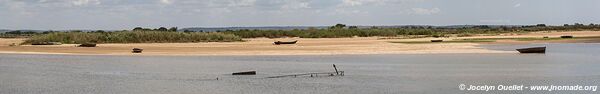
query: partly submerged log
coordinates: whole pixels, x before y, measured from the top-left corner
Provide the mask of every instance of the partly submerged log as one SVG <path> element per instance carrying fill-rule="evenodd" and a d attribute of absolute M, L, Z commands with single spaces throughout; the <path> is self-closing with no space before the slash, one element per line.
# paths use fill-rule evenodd
<path fill-rule="evenodd" d="M 568 35 L 564 35 L 566 36 L 561 36 L 561 38 L 573 38 L 575 37 Z"/>
<path fill-rule="evenodd" d="M 139 48 L 133 48 L 132 51 L 132 53 L 142 53 L 143 49 Z"/>
<path fill-rule="evenodd" d="M 256 71 L 248 71 L 244 72 L 240 72 L 232 73 L 232 75 L 256 75 Z"/>
<path fill-rule="evenodd" d="M 296 40 L 294 41 L 289 42 L 277 41 L 273 43 L 277 45 L 286 44 L 295 44 L 299 41 Z"/>
<path fill-rule="evenodd" d="M 431 40 L 431 42 L 443 42 L 443 40 Z"/>
<path fill-rule="evenodd" d="M 95 43 L 84 43 L 82 44 L 81 44 L 77 47 L 96 47 L 97 44 Z"/>
<path fill-rule="evenodd" d="M 36 42 L 34 43 L 30 44 L 32 45 L 62 45 L 62 43 L 60 42 Z"/>
<path fill-rule="evenodd" d="M 527 48 L 519 49 L 515 49 L 521 53 L 545 53 L 546 51 L 546 47 L 533 47 L 531 48 Z"/>

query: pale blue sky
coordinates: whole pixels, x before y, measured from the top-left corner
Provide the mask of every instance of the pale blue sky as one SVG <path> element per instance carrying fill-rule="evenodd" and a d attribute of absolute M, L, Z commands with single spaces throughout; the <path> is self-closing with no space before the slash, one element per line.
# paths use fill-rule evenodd
<path fill-rule="evenodd" d="M 242 26 L 313 26 L 330 25 L 338 23 L 343 23 L 351 25 L 455 25 L 476 24 L 532 24 L 543 23 L 560 25 L 567 23 L 571 24 L 577 22 L 586 24 L 593 23 L 600 23 L 600 0 L 0 0 L 0 29 L 40 29 L 44 30 L 51 29 L 55 30 L 76 29 L 130 29 L 137 26 L 148 27 L 219 27 Z"/>

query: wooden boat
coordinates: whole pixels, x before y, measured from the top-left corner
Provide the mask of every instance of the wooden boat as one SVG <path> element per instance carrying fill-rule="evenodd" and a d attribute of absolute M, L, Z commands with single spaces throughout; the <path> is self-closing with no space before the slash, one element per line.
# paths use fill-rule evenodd
<path fill-rule="evenodd" d="M 277 41 L 273 43 L 277 45 L 284 44 L 295 44 L 299 41 L 295 40 L 297 41 L 286 42 L 278 41 Z"/>
<path fill-rule="evenodd" d="M 30 44 L 32 45 L 62 45 L 62 43 L 60 42 L 37 42 L 35 43 Z"/>
<path fill-rule="evenodd" d="M 142 53 L 143 49 L 139 48 L 133 48 L 132 51 L 132 53 Z"/>
<path fill-rule="evenodd" d="M 256 71 L 248 71 L 244 72 L 240 72 L 232 73 L 232 75 L 256 75 Z"/>
<path fill-rule="evenodd" d="M 77 47 L 96 47 L 97 44 L 95 43 L 84 43 L 82 44 L 81 44 Z"/>
<path fill-rule="evenodd" d="M 565 36 L 561 36 L 561 38 L 575 38 L 572 36 L 567 36 L 569 35 Z"/>
<path fill-rule="evenodd" d="M 443 42 L 443 40 L 431 40 L 431 42 Z"/>
<path fill-rule="evenodd" d="M 521 53 L 545 53 L 546 51 L 546 47 L 533 47 L 531 48 L 527 48 L 519 49 L 515 49 Z"/>

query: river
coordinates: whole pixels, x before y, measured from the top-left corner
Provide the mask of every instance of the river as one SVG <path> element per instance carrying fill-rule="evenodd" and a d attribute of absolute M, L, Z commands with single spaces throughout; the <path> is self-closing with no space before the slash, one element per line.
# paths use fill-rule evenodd
<path fill-rule="evenodd" d="M 598 93 L 598 91 L 540 91 L 524 90 L 502 91 L 498 90 L 486 91 L 477 91 L 461 90 L 459 85 L 488 85 L 492 86 L 505 85 L 567 85 L 596 86 L 600 84 L 600 44 L 534 44 L 530 45 L 485 45 L 481 47 L 497 50 L 514 50 L 515 48 L 535 46 L 548 46 L 548 54 L 521 54 L 517 53 L 489 54 L 393 54 L 371 55 L 309 55 L 287 56 L 116 56 L 94 55 L 39 55 L 17 54 L 0 54 L 0 94 L 81 94 L 85 93 L 104 94 L 247 94 L 383 94 L 418 93 L 537 93 L 541 94 L 554 93 Z M 272 76 L 316 72 L 334 72 L 332 64 L 336 64 L 339 70 L 346 72 L 344 76 L 324 76 L 313 77 L 307 76 L 279 78 L 264 78 Z M 232 76 L 231 72 L 248 71 L 255 70 L 259 74 L 250 76 Z"/>

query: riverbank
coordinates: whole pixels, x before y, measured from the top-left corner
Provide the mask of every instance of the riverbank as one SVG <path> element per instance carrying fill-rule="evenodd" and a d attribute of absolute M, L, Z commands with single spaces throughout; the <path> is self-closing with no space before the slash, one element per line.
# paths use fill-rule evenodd
<path fill-rule="evenodd" d="M 0 53 L 25 54 L 64 54 L 87 55 L 325 55 L 348 54 L 428 54 L 451 53 L 517 53 L 510 51 L 501 51 L 491 50 L 479 47 L 479 45 L 492 44 L 517 44 L 540 43 L 566 43 L 599 42 L 600 38 L 557 40 L 536 40 L 528 41 L 506 40 L 498 40 L 493 42 L 453 43 L 429 43 L 419 44 L 391 43 L 395 41 L 428 41 L 434 39 L 450 40 L 480 38 L 514 38 L 537 37 L 559 37 L 563 35 L 571 35 L 576 37 L 593 36 L 600 36 L 600 32 L 596 31 L 578 31 L 574 32 L 536 32 L 524 34 L 504 34 L 489 36 L 491 35 L 482 35 L 467 37 L 435 38 L 399 39 L 384 39 L 380 37 L 335 38 L 289 38 L 279 39 L 259 38 L 243 39 L 247 42 L 215 42 L 193 43 L 142 43 L 120 44 L 98 44 L 98 47 L 90 48 L 75 47 L 77 44 L 50 45 L 40 46 L 27 45 L 15 46 L 7 46 L 13 43 L 19 44 L 26 39 L 0 39 Z M 273 45 L 272 42 L 278 40 L 284 41 L 295 40 L 299 40 L 298 44 L 290 45 Z M 131 48 L 144 48 L 143 54 L 131 54 Z"/>

